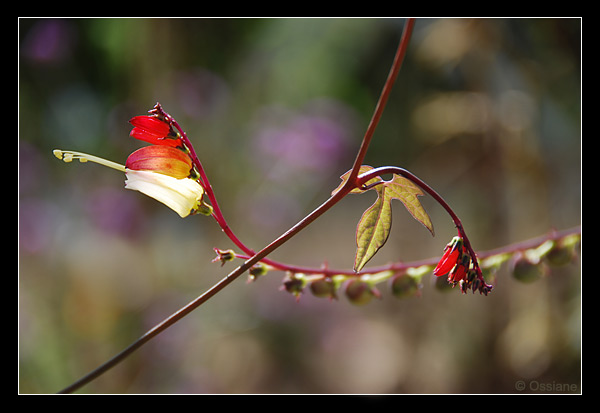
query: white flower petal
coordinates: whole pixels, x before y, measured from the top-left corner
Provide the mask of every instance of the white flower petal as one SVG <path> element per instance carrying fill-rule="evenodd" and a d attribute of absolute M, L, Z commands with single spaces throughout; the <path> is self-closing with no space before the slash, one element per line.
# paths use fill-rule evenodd
<path fill-rule="evenodd" d="M 126 169 L 126 175 L 125 188 L 138 191 L 164 204 L 176 212 L 183 218 L 196 210 L 201 204 L 204 191 L 201 185 L 197 182 L 189 178 L 178 179 L 170 176 L 150 171 L 141 171 Z"/>

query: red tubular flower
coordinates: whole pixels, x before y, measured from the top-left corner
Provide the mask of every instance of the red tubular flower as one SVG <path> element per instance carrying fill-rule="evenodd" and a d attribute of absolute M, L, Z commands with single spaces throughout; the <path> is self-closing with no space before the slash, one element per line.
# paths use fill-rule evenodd
<path fill-rule="evenodd" d="M 449 244 L 445 247 L 443 256 L 436 267 L 433 272 L 435 276 L 441 276 L 447 274 L 454 268 L 461 257 L 463 248 L 462 238 L 458 237 L 454 237 Z"/>
<path fill-rule="evenodd" d="M 480 269 L 478 265 L 476 256 L 471 256 L 469 252 L 464 245 L 463 240 L 460 236 L 456 236 L 446 246 L 442 257 L 433 272 L 437 276 L 441 276 L 447 274 L 447 282 L 453 286 L 460 285 L 461 292 L 466 293 L 470 288 L 473 292 L 478 291 L 482 294 L 486 295 L 491 291 L 493 287 L 485 282 Z"/>
<path fill-rule="evenodd" d="M 170 124 L 166 122 L 161 118 L 157 116 L 144 116 L 137 116 L 131 119 L 130 122 L 134 127 L 130 133 L 131 137 L 157 145 L 162 145 L 172 147 L 183 146 L 182 141 L 178 134 L 172 129 Z"/>

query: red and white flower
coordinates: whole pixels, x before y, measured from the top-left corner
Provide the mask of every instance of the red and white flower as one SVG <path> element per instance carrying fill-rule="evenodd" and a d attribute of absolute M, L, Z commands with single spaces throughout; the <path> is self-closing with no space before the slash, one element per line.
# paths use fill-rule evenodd
<path fill-rule="evenodd" d="M 70 162 L 74 159 L 84 162 L 90 161 L 124 172 L 126 176 L 125 188 L 138 191 L 164 204 L 179 214 L 182 218 L 192 214 L 201 213 L 207 215 L 212 214 L 212 208 L 203 201 L 204 189 L 198 181 L 198 175 L 179 135 L 160 116 L 137 116 L 130 121 L 134 126 L 130 136 L 154 144 L 151 146 L 143 147 L 133 152 L 127 159 L 125 165 L 120 164 L 91 155 L 79 152 L 54 150 L 54 155 L 66 162 Z"/>

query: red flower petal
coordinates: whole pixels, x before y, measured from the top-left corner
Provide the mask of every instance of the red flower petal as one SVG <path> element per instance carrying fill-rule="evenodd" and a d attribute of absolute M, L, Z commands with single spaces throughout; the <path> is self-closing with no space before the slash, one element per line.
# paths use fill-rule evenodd
<path fill-rule="evenodd" d="M 129 121 L 134 127 L 130 134 L 134 138 L 154 144 L 175 147 L 180 146 L 182 142 L 180 138 L 175 138 L 171 133 L 171 128 L 169 124 L 156 116 L 136 116 Z"/>
<path fill-rule="evenodd" d="M 462 238 L 458 237 L 454 237 L 451 242 L 446 245 L 443 255 L 433 272 L 435 276 L 440 276 L 444 275 L 448 273 L 455 267 L 457 263 L 461 258 L 463 254 L 464 249 L 463 245 Z"/>
<path fill-rule="evenodd" d="M 454 246 L 452 247 L 447 247 L 441 259 L 436 267 L 433 272 L 435 276 L 441 276 L 446 274 L 452 270 L 455 266 L 458 260 L 459 256 L 459 249 Z"/>
<path fill-rule="evenodd" d="M 461 264 L 461 265 L 456 266 L 449 275 L 448 277 L 448 281 L 451 282 L 458 282 L 462 280 L 465 277 L 467 270 L 465 266 Z"/>
<path fill-rule="evenodd" d="M 182 151 L 178 149 L 167 146 L 147 146 L 139 149 L 132 153 L 127 159 L 126 164 L 126 168 L 133 170 L 144 170 L 157 172 L 174 177 L 178 179 L 187 178 L 192 170 L 192 161 L 189 156 Z"/>

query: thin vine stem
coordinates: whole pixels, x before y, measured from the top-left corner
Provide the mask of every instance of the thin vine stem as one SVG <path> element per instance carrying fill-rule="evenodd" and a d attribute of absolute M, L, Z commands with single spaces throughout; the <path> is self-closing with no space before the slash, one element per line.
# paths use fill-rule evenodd
<path fill-rule="evenodd" d="M 377 126 L 381 117 L 406 54 L 415 23 L 415 18 L 409 18 L 406 22 L 391 68 L 362 141 L 346 185 L 355 187 L 358 174 Z M 209 179 L 185 132 L 174 118 L 166 112 L 158 103 L 151 112 L 160 114 L 178 130 L 200 176 L 199 181 L 204 188 L 213 209 L 213 217 L 227 237 L 242 251 L 249 256 L 253 256 L 256 252 L 244 244 L 235 234 L 228 224 L 222 212 Z M 296 271 L 302 268 L 264 258 L 261 261 L 275 269 L 280 270 Z"/>
<path fill-rule="evenodd" d="M 316 209 L 278 238 L 246 261 L 226 276 L 204 293 L 176 312 L 171 315 L 139 338 L 124 350 L 93 371 L 59 392 L 60 393 L 70 393 L 76 390 L 95 379 L 125 359 L 140 347 L 177 322 L 211 298 L 265 257 L 271 253 L 331 208 L 354 188 L 343 188 Z"/>
<path fill-rule="evenodd" d="M 367 151 L 374 134 L 376 128 L 382 115 L 388 99 L 407 51 L 415 22 L 415 18 L 407 19 L 400 41 L 392 66 L 371 120 L 365 134 L 346 185 L 356 185 L 356 179 L 359 173 L 360 168 L 363 164 Z"/>
<path fill-rule="evenodd" d="M 404 27 L 400 42 L 389 74 L 384 86 L 371 121 L 364 136 L 349 179 L 343 187 L 326 201 L 274 241 L 255 254 L 238 239 L 229 228 L 219 206 L 207 176 L 187 136 L 177 122 L 158 105 L 154 109 L 162 112 L 179 131 L 186 146 L 200 175 L 201 182 L 213 208 L 213 215 L 225 233 L 241 248 L 246 252 L 254 255 L 201 295 L 168 317 L 115 356 L 97 368 L 62 390 L 58 393 L 71 393 L 99 377 L 104 373 L 121 362 L 145 344 L 207 301 L 248 270 L 255 264 L 262 260 L 335 205 L 353 189 L 357 187 L 357 177 L 368 148 L 404 58 L 414 25 L 414 19 L 408 19 Z"/>
<path fill-rule="evenodd" d="M 358 176 L 355 184 L 345 185 L 326 201 L 282 235 L 257 253 L 251 257 L 204 293 L 154 327 L 121 352 L 93 371 L 59 392 L 60 393 L 70 393 L 76 390 L 95 379 L 122 361 L 153 338 L 177 322 L 211 298 L 265 257 L 274 251 L 331 208 L 355 188 L 361 187 L 365 183 L 378 176 L 391 173 L 399 174 L 413 181 L 441 204 L 459 225 L 460 221 L 447 203 L 429 186 L 407 170 L 396 167 L 381 167 L 369 171 Z"/>

